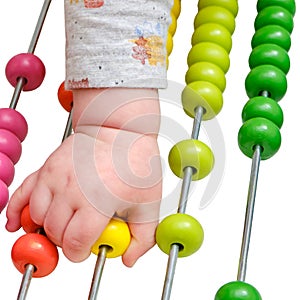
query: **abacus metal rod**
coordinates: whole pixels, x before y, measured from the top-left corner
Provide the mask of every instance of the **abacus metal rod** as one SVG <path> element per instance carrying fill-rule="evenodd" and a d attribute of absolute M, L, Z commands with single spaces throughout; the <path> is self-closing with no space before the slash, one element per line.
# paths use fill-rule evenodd
<path fill-rule="evenodd" d="M 169 300 L 171 295 L 172 286 L 174 278 L 177 261 L 178 255 L 180 249 L 180 245 L 174 244 L 170 247 L 170 251 L 168 260 L 166 273 L 163 290 L 162 296 L 161 300 Z M 193 168 L 188 166 L 184 169 L 184 173 L 178 207 L 177 213 L 185 213 L 186 211 L 188 196 L 193 174 L 194 172 Z M 204 110 L 200 105 L 195 110 L 195 115 L 193 124 L 193 128 L 191 136 L 192 139 L 198 139 L 199 134 Z"/>
<path fill-rule="evenodd" d="M 246 210 L 243 235 L 241 248 L 239 264 L 237 279 L 239 281 L 245 281 L 246 275 L 247 264 L 250 242 L 251 236 L 251 232 L 253 220 L 254 209 L 255 205 L 255 201 L 257 186 L 261 156 L 261 148 L 258 144 L 255 148 L 253 155 L 251 171 L 249 185 Z"/>
<path fill-rule="evenodd" d="M 72 121 L 73 109 L 72 109 L 69 114 L 67 122 L 63 136 L 62 141 L 63 142 L 67 137 L 71 135 L 72 131 Z"/>
<path fill-rule="evenodd" d="M 23 275 L 22 281 L 20 287 L 18 295 L 17 300 L 25 300 L 27 295 L 32 277 L 33 274 L 35 270 L 35 268 L 32 264 L 28 264 Z"/>
<path fill-rule="evenodd" d="M 203 115 L 205 113 L 205 109 L 203 107 L 199 106 L 197 106 L 195 110 L 195 115 L 193 124 L 193 128 L 191 136 L 192 139 L 198 139 Z"/>
<path fill-rule="evenodd" d="M 104 246 L 104 245 L 99 247 L 99 252 L 97 258 L 96 264 L 95 265 L 94 272 L 91 285 L 89 296 L 88 300 L 96 300 L 99 288 L 100 283 L 104 268 L 105 265 L 107 252 L 108 252 L 110 247 L 108 246 Z"/>
<path fill-rule="evenodd" d="M 13 96 L 12 97 L 11 102 L 9 108 L 14 109 L 16 109 L 18 102 L 19 99 L 24 86 L 26 83 L 26 79 L 21 77 L 22 78 L 19 78 L 15 87 Z"/>
<path fill-rule="evenodd" d="M 32 53 L 33 54 L 37 45 L 38 40 L 47 14 L 49 7 L 51 3 L 51 0 L 45 0 L 40 13 L 31 41 L 28 49 L 28 53 Z"/>
<path fill-rule="evenodd" d="M 184 176 L 183 178 L 181 191 L 179 203 L 178 208 L 178 213 L 185 213 L 186 209 L 189 192 L 190 186 L 191 185 L 192 177 L 194 171 L 192 167 L 186 167 L 184 170 Z M 204 110 L 201 106 L 198 106 L 195 110 L 195 115 L 194 119 L 192 132 L 191 137 L 193 139 L 198 139 L 199 134 Z"/>
<path fill-rule="evenodd" d="M 177 261 L 179 250 L 180 246 L 176 244 L 173 244 L 171 247 L 168 261 L 167 270 L 164 283 L 162 298 L 160 299 L 164 300 L 168 300 L 170 299 L 173 282 L 174 278 Z"/>

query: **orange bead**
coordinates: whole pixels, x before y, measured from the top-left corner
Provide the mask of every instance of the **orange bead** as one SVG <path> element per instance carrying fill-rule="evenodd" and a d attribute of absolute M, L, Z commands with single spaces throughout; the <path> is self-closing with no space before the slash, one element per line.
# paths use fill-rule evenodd
<path fill-rule="evenodd" d="M 65 86 L 63 81 L 59 87 L 57 95 L 58 95 L 58 99 L 60 103 L 65 110 L 69 112 L 72 110 L 73 96 L 73 95 L 72 91 L 68 90 L 65 90 Z"/>
<path fill-rule="evenodd" d="M 22 236 L 17 240 L 13 246 L 11 254 L 12 260 L 15 266 L 19 272 L 24 273 L 26 269 L 26 265 L 30 264 L 34 266 L 35 270 L 32 277 L 43 277 L 48 275 L 56 268 L 58 261 L 58 252 L 56 247 L 48 238 L 43 235 L 35 233 L 29 233 Z"/>
<path fill-rule="evenodd" d="M 21 216 L 21 225 L 25 232 L 28 233 L 33 233 L 37 231 L 39 229 L 43 227 L 33 222 L 32 218 L 31 220 L 29 205 L 27 205 L 23 210 Z"/>

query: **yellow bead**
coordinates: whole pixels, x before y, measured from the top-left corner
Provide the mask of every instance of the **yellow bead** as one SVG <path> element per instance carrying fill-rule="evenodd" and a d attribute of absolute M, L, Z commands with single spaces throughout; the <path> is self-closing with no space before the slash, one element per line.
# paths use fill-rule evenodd
<path fill-rule="evenodd" d="M 203 120 L 209 120 L 213 118 L 221 111 L 223 104 L 223 98 L 222 93 L 217 86 L 209 82 L 205 81 L 194 81 L 186 86 L 182 92 L 182 103 L 184 111 L 191 117 L 195 117 L 195 109 L 199 106 L 203 107 L 205 111 L 203 115 Z"/>
<path fill-rule="evenodd" d="M 171 53 L 173 49 L 173 40 L 172 36 L 168 31 L 167 38 L 166 46 L 167 52 L 168 57 Z"/>
<path fill-rule="evenodd" d="M 224 48 L 228 53 L 231 51 L 232 45 L 232 38 L 230 32 L 223 26 L 219 24 L 213 23 L 207 23 L 198 27 L 194 32 L 192 38 L 192 45 L 195 45 L 201 42 L 208 42 L 215 43 Z"/>
<path fill-rule="evenodd" d="M 185 79 L 186 83 L 188 84 L 195 81 L 206 81 L 210 82 L 215 85 L 223 92 L 225 88 L 226 84 L 226 81 L 225 74 L 217 65 L 207 62 L 200 62 L 192 65 L 188 70 L 186 74 Z"/>
<path fill-rule="evenodd" d="M 201 9 L 196 16 L 194 22 L 194 27 L 197 28 L 201 25 L 208 23 L 216 23 L 221 25 L 225 27 L 232 35 L 235 29 L 235 19 L 232 13 L 226 9 L 221 7 L 213 6 L 208 6 L 208 7 Z"/>
<path fill-rule="evenodd" d="M 211 150 L 207 145 L 202 142 L 198 140 L 191 139 L 181 141 L 172 147 L 170 151 L 168 159 L 170 167 L 174 174 L 182 179 L 184 175 L 184 169 L 187 167 L 192 167 L 194 171 L 193 173 L 192 180 L 198 180 L 203 178 L 207 176 L 211 171 L 213 167 L 214 163 L 214 156 Z"/>
<path fill-rule="evenodd" d="M 175 31 L 176 33 L 177 24 L 177 20 L 174 14 L 172 12 L 171 15 L 171 20 L 172 20 L 168 30 L 172 37 L 173 35 L 174 37 Z"/>
<path fill-rule="evenodd" d="M 236 17 L 238 12 L 238 1 L 236 0 L 202 0 L 198 2 L 198 8 L 199 10 L 204 8 L 208 6 L 220 6 L 227 9 L 228 10 Z"/>
<path fill-rule="evenodd" d="M 116 219 L 112 219 L 107 226 L 93 246 L 91 250 L 94 254 L 98 255 L 99 249 L 102 245 L 109 246 L 111 249 L 108 251 L 107 256 L 108 258 L 112 258 L 120 256 L 126 251 L 130 243 L 131 237 L 130 232 L 128 226 L 124 221 Z"/>
<path fill-rule="evenodd" d="M 220 67 L 224 72 L 225 74 L 228 70 L 230 65 L 230 60 L 228 52 L 222 47 L 214 43 L 206 42 L 202 42 L 193 46 L 189 52 L 187 60 L 188 66 L 190 66 L 198 62 L 210 62 Z"/>
<path fill-rule="evenodd" d="M 171 11 L 177 19 L 179 17 L 181 10 L 181 0 L 174 0 L 174 3 L 172 8 Z"/>

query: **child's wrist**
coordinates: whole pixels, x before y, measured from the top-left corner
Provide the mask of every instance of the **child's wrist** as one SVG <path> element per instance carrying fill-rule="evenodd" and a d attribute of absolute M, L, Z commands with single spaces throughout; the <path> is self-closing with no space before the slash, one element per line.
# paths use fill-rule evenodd
<path fill-rule="evenodd" d="M 76 128 L 85 128 L 97 126 L 125 130 L 145 134 L 157 134 L 160 126 L 160 111 L 158 93 L 157 89 L 143 89 L 121 88 L 110 88 L 108 89 L 81 89 L 72 91 L 74 95 L 73 110 L 73 126 L 76 132 Z"/>

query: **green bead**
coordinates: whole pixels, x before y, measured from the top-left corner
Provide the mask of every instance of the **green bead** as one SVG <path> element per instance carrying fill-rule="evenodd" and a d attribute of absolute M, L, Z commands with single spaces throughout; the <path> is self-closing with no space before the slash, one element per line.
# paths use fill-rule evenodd
<path fill-rule="evenodd" d="M 206 62 L 210 62 L 220 67 L 225 73 L 228 71 L 230 64 L 230 60 L 228 52 L 222 47 L 214 43 L 208 42 L 202 42 L 193 46 L 189 52 L 187 60 L 188 66 L 190 66 L 195 63 L 204 61 Z"/>
<path fill-rule="evenodd" d="M 188 84 L 195 81 L 206 81 L 210 82 L 215 85 L 223 92 L 225 88 L 226 84 L 226 81 L 225 74 L 217 65 L 207 62 L 200 62 L 192 65 L 188 70 L 186 74 L 185 79 L 186 83 Z"/>
<path fill-rule="evenodd" d="M 202 142 L 198 140 L 193 139 L 185 140 L 179 142 L 173 146 L 169 153 L 168 159 L 170 168 L 177 177 L 184 178 L 184 169 L 187 167 L 193 167 L 193 173 L 192 180 L 197 180 L 201 179 L 205 177 L 210 173 L 213 168 L 214 164 L 214 156 L 211 150 L 207 145 Z"/>
<path fill-rule="evenodd" d="M 198 2 L 198 9 L 200 10 L 208 6 L 219 6 L 224 8 L 228 10 L 236 17 L 238 12 L 238 1 L 236 0 L 202 0 Z"/>
<path fill-rule="evenodd" d="M 218 291 L 214 299 L 215 300 L 262 300 L 261 296 L 257 290 L 256 288 L 249 284 L 241 281 L 233 281 L 235 282 L 230 282 L 222 286 Z"/>
<path fill-rule="evenodd" d="M 287 80 L 285 74 L 278 68 L 274 66 L 270 65 L 263 65 L 256 67 L 250 71 L 246 78 L 245 82 L 245 86 L 248 97 L 251 98 L 261 95 L 262 92 L 265 91 L 269 92 L 269 97 L 277 101 L 281 100 L 285 94 L 287 90 Z"/>
<path fill-rule="evenodd" d="M 283 48 L 288 52 L 291 46 L 291 39 L 290 35 L 288 31 L 282 27 L 277 25 L 268 25 L 263 27 L 256 31 L 252 38 L 251 43 L 252 48 L 254 48 L 262 44 L 275 44 Z"/>
<path fill-rule="evenodd" d="M 287 10 L 294 16 L 295 14 L 296 9 L 295 0 L 258 0 L 257 5 L 257 11 L 259 12 L 263 9 L 270 6 L 279 6 L 284 8 Z"/>
<path fill-rule="evenodd" d="M 246 103 L 243 109 L 242 114 L 242 118 L 243 122 L 245 122 L 250 119 L 258 117 L 266 118 L 274 123 L 275 123 L 280 129 L 283 123 L 283 112 L 281 108 L 277 102 L 270 98 L 261 96 L 259 96 L 251 99 Z"/>
<path fill-rule="evenodd" d="M 195 112 L 196 108 L 200 106 L 204 108 L 203 120 L 209 120 L 213 118 L 221 111 L 223 104 L 223 96 L 221 90 L 215 85 L 207 81 L 195 81 L 190 83 L 183 89 L 181 98 L 182 102 L 183 110 L 184 108 L 185 113 L 191 117 L 195 117 Z"/>
<path fill-rule="evenodd" d="M 179 250 L 178 257 L 184 257 L 189 256 L 196 252 L 201 246 L 203 242 L 204 236 L 203 229 L 201 225 L 196 219 L 189 215 L 185 214 L 181 214 L 177 213 L 179 214 L 174 214 L 167 217 L 157 226 L 156 233 L 156 241 L 158 246 L 164 253 L 169 254 L 171 246 L 175 244 L 179 245 Z"/>
<path fill-rule="evenodd" d="M 273 44 L 263 44 L 254 48 L 251 53 L 249 57 L 249 65 L 251 69 L 252 69 L 260 65 L 272 65 L 277 67 L 282 70 L 285 74 L 287 74 L 290 68 L 290 61 L 289 57 L 288 52 L 281 47 L 277 45 Z"/>
<path fill-rule="evenodd" d="M 243 124 L 239 131 L 238 136 L 238 143 L 241 151 L 247 156 L 251 158 L 253 157 L 254 150 L 255 146 L 259 145 L 262 149 L 261 153 L 261 157 L 263 160 L 267 159 L 271 157 L 279 150 L 281 143 L 281 135 L 278 127 L 271 121 L 264 118 L 259 117 L 250 119 Z"/>
<path fill-rule="evenodd" d="M 294 25 L 293 21 L 293 17 L 291 13 L 285 9 L 281 7 L 277 6 L 269 6 L 260 11 L 257 16 L 254 23 L 255 29 L 256 30 L 268 25 L 276 25 L 280 26 L 284 28 L 290 33 L 292 32 Z"/>
<path fill-rule="evenodd" d="M 191 41 L 193 46 L 199 43 L 204 42 L 209 42 L 217 44 L 225 49 L 228 53 L 231 51 L 232 45 L 232 38 L 230 32 L 223 26 L 219 24 L 213 23 L 207 23 L 198 27 L 194 32 L 192 36 L 192 40 Z"/>
<path fill-rule="evenodd" d="M 235 20 L 234 16 L 231 12 L 224 8 L 217 6 L 209 6 L 199 10 L 199 11 L 196 16 L 194 22 L 194 27 L 195 29 L 204 24 L 209 23 L 216 23 L 221 25 L 225 27 L 232 35 L 235 29 Z"/>

